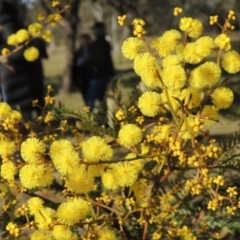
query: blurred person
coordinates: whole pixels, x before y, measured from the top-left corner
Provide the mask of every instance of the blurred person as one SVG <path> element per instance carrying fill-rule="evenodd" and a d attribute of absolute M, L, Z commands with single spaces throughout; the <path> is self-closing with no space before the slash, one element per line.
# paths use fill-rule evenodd
<path fill-rule="evenodd" d="M 103 101 L 107 87 L 107 86 L 115 72 L 113 62 L 111 55 L 111 47 L 109 43 L 105 38 L 106 34 L 105 24 L 101 22 L 96 22 L 92 29 L 94 36 L 95 34 L 95 39 L 89 46 L 89 82 L 86 93 L 86 105 L 93 109 L 96 100 Z"/>
<path fill-rule="evenodd" d="M 74 64 L 73 68 L 72 75 L 73 82 L 78 89 L 81 93 L 86 104 L 86 92 L 88 87 L 89 81 L 89 45 L 91 40 L 89 35 L 87 34 L 81 34 L 79 39 L 80 43 L 80 47 L 79 48 L 76 52 L 74 56 Z"/>
<path fill-rule="evenodd" d="M 46 58 L 47 56 L 45 44 L 42 39 L 36 38 L 29 43 L 27 47 L 30 46 L 35 46 L 39 51 L 39 57 L 36 61 L 32 62 L 28 62 L 23 56 L 23 52 L 26 48 L 25 47 L 17 51 L 6 58 L 4 64 L 0 64 L 0 76 L 2 83 L 2 93 L 3 101 L 8 103 L 13 109 L 20 108 L 22 113 L 24 117 L 30 120 L 32 117 L 32 111 L 37 109 L 38 116 L 41 111 L 37 108 L 32 108 L 32 100 L 37 99 L 40 105 L 43 106 L 44 101 L 43 70 L 41 60 L 41 58 Z M 19 20 L 17 18 L 18 14 L 17 10 L 14 5 L 9 2 L 5 0 L 0 0 L 0 24 L 2 27 L 0 34 L 0 51 L 6 46 L 9 50 L 14 49 L 6 44 L 8 36 L 16 32 L 23 27 Z"/>

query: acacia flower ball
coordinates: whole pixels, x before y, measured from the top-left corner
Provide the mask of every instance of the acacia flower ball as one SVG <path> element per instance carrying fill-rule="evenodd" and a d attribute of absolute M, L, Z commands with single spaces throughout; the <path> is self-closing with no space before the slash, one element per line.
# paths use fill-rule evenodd
<path fill-rule="evenodd" d="M 105 170 L 101 177 L 103 186 L 108 189 L 112 190 L 116 190 L 119 186 L 117 183 L 115 172 L 111 169 L 107 169 L 106 172 Z"/>
<path fill-rule="evenodd" d="M 42 239 L 47 240 L 53 240 L 53 238 L 51 232 L 41 229 L 34 231 L 31 236 L 31 240 L 38 240 Z"/>
<path fill-rule="evenodd" d="M 163 68 L 166 68 L 171 66 L 180 65 L 182 62 L 182 56 L 179 54 L 172 54 L 166 57 L 162 60 L 162 64 Z"/>
<path fill-rule="evenodd" d="M 4 56 L 9 56 L 11 52 L 10 51 L 8 48 L 4 48 L 1 50 L 1 54 Z"/>
<path fill-rule="evenodd" d="M 199 53 L 197 49 L 198 44 L 197 46 L 196 42 L 191 42 L 186 44 L 183 50 L 183 53 L 182 53 L 184 61 L 188 63 L 195 64 L 196 64 L 202 61 L 204 57 L 201 55 Z"/>
<path fill-rule="evenodd" d="M 57 155 L 52 159 L 55 167 L 62 175 L 71 174 L 79 165 L 79 156 L 77 152 L 73 149 L 64 149 L 60 152 L 62 153 Z"/>
<path fill-rule="evenodd" d="M 139 98 L 138 102 L 138 106 L 143 115 L 150 117 L 154 117 L 155 116 L 160 112 L 161 96 L 159 93 L 151 91 L 146 91 L 148 92 L 144 92 Z"/>
<path fill-rule="evenodd" d="M 3 120 L 9 115 L 12 110 L 10 106 L 5 102 L 0 102 L 0 120 Z"/>
<path fill-rule="evenodd" d="M 157 52 L 161 57 L 165 57 L 171 54 L 171 53 L 173 49 L 169 43 L 167 38 L 161 36 L 161 37 L 154 39 L 151 44 L 151 47 L 157 50 Z"/>
<path fill-rule="evenodd" d="M 26 49 L 23 54 L 24 54 L 24 58 L 28 61 L 31 62 L 36 60 L 36 58 L 37 60 L 39 56 L 39 52 L 37 48 L 35 47 L 30 47 Z"/>
<path fill-rule="evenodd" d="M 184 85 L 186 81 L 186 74 L 184 68 L 178 65 L 174 65 L 176 66 L 170 66 L 164 69 L 162 75 L 162 79 L 165 86 L 172 89 L 181 89 Z"/>
<path fill-rule="evenodd" d="M 48 30 L 46 30 L 42 33 L 42 37 L 46 42 L 50 42 L 52 39 L 52 32 Z"/>
<path fill-rule="evenodd" d="M 41 165 L 27 164 L 20 169 L 19 175 L 21 183 L 24 187 L 28 189 L 32 189 L 38 187 L 45 187 L 50 185 L 54 179 L 54 172 L 53 168 L 47 167 L 45 167 L 42 163 Z"/>
<path fill-rule="evenodd" d="M 211 37 L 207 36 L 203 36 L 199 38 L 198 38 L 196 42 L 196 46 L 197 46 L 196 50 L 199 55 L 203 57 L 206 57 L 210 55 L 212 50 L 212 49 L 216 47 L 216 45 L 214 41 Z"/>
<path fill-rule="evenodd" d="M 179 27 L 182 31 L 186 32 L 189 37 L 195 38 L 199 37 L 202 33 L 203 29 L 203 25 L 202 24 L 199 20 L 187 17 L 182 17 L 180 21 Z"/>
<path fill-rule="evenodd" d="M 30 213 L 33 215 L 34 215 L 40 211 L 41 209 L 42 207 L 43 209 L 43 203 L 44 203 L 42 199 L 38 197 L 33 197 L 29 199 L 27 203 L 29 208 Z"/>
<path fill-rule="evenodd" d="M 124 187 L 129 187 L 133 185 L 136 181 L 138 176 L 139 169 L 137 169 L 134 165 L 129 162 L 119 162 L 113 166 L 113 171 L 115 176 L 116 182 L 119 186 Z"/>
<path fill-rule="evenodd" d="M 94 177 L 90 172 L 84 165 L 79 165 L 79 166 L 75 168 L 73 172 L 70 174 L 66 176 L 65 187 L 70 191 L 76 193 L 82 193 L 86 194 L 92 190 L 94 189 L 95 185 L 94 181 Z"/>
<path fill-rule="evenodd" d="M 215 89 L 213 93 L 211 95 L 212 101 L 215 106 L 219 109 L 225 109 L 230 107 L 233 101 L 234 97 L 232 90 L 226 87 L 220 87 L 216 89 Z"/>
<path fill-rule="evenodd" d="M 58 157 L 58 155 L 62 155 L 63 152 L 67 150 L 69 151 L 74 150 L 73 144 L 68 140 L 66 139 L 60 139 L 55 141 L 51 144 L 50 149 L 50 156 L 52 159 L 56 157 Z"/>
<path fill-rule="evenodd" d="M 9 161 L 4 163 L 1 166 L 1 177 L 6 180 L 8 181 L 12 181 L 14 180 L 14 176 L 16 172 L 16 167 L 13 162 Z"/>
<path fill-rule="evenodd" d="M 133 124 L 125 124 L 127 125 L 122 126 L 119 132 L 118 137 L 118 142 L 122 145 L 126 147 L 130 147 L 134 146 L 142 141 L 142 130 L 137 126 Z"/>
<path fill-rule="evenodd" d="M 15 153 L 16 147 L 15 143 L 13 143 L 15 142 L 8 139 L 3 139 L 1 140 L 0 141 L 0 156 L 2 157 L 6 157 L 11 155 Z"/>
<path fill-rule="evenodd" d="M 219 117 L 218 111 L 216 107 L 212 105 L 205 105 L 201 114 L 202 116 L 203 121 L 204 119 L 204 125 L 212 125 L 218 121 Z"/>
<path fill-rule="evenodd" d="M 68 226 L 64 225 L 55 225 L 53 228 L 52 232 L 51 230 L 52 235 L 54 238 L 55 239 L 63 239 L 63 235 L 64 236 L 64 240 L 79 240 L 78 235 L 75 234 L 77 233 L 73 233 Z"/>
<path fill-rule="evenodd" d="M 130 60 L 134 60 L 139 53 L 141 49 L 142 47 L 143 49 L 143 43 L 142 39 L 135 37 L 129 37 L 124 41 L 122 46 L 122 50 L 124 57 L 130 59 Z"/>
<path fill-rule="evenodd" d="M 221 68 L 216 63 L 212 62 L 209 61 L 204 63 L 198 67 L 194 69 L 191 73 L 190 80 L 190 85 L 195 88 L 200 89 L 205 87 L 206 86 L 212 86 L 218 82 L 221 76 Z"/>
<path fill-rule="evenodd" d="M 31 36 L 35 37 L 40 36 L 40 34 L 43 28 L 42 24 L 36 22 L 31 24 L 28 26 L 28 31 Z"/>
<path fill-rule="evenodd" d="M 88 213 L 89 209 L 88 202 L 80 198 L 76 198 L 76 197 L 72 199 L 69 199 L 68 201 L 61 204 L 60 205 L 57 210 L 57 218 L 59 222 L 66 225 L 71 226 L 75 224 L 79 221 L 85 218 Z"/>
<path fill-rule="evenodd" d="M 99 233 L 98 232 L 99 236 L 98 240 L 117 240 L 117 239 L 116 235 L 114 231 L 110 229 L 105 227 L 106 228 L 101 229 Z"/>
<path fill-rule="evenodd" d="M 43 207 L 38 211 L 40 212 L 35 213 L 34 216 L 35 217 L 34 220 L 39 229 L 49 229 L 49 224 L 55 220 L 56 218 L 56 210 L 53 209 L 49 207 Z M 38 240 L 39 240 L 39 238 L 35 239 Z M 44 238 L 43 238 L 44 240 L 46 239 Z M 32 240 L 32 238 L 30 239 Z M 40 239 L 42 239 L 41 237 Z"/>
<path fill-rule="evenodd" d="M 222 58 L 222 67 L 229 73 L 236 73 L 240 71 L 240 54 L 238 52 L 234 51 L 229 51 L 224 54 Z"/>
<path fill-rule="evenodd" d="M 28 40 L 29 38 L 29 34 L 27 30 L 25 29 L 21 29 L 17 31 L 16 35 L 18 43 L 19 44 L 20 44 Z"/>
<path fill-rule="evenodd" d="M 29 138 L 24 141 L 21 145 L 20 152 L 22 157 L 24 161 L 30 164 L 36 164 L 41 161 L 41 156 L 44 154 L 45 150 L 45 145 L 42 141 L 37 138 L 32 137 L 34 138 Z"/>
<path fill-rule="evenodd" d="M 7 44 L 10 45 L 17 45 L 18 44 L 17 35 L 15 34 L 10 34 L 12 35 L 8 36 L 7 40 Z"/>
<path fill-rule="evenodd" d="M 160 80 L 161 70 L 160 66 L 156 66 L 158 67 L 155 69 L 146 69 L 143 73 L 142 71 L 141 79 L 144 84 L 148 87 L 153 88 L 158 88 L 156 87 L 162 88 L 162 85 Z"/>
<path fill-rule="evenodd" d="M 215 38 L 215 42 L 217 46 L 221 49 L 223 49 L 227 51 L 231 48 L 230 38 L 225 34 L 221 34 L 219 35 Z"/>
<path fill-rule="evenodd" d="M 155 57 L 154 57 L 149 53 L 145 52 L 147 53 L 141 53 L 137 55 L 134 61 L 134 69 L 136 73 L 137 74 L 141 76 L 146 70 L 151 69 L 156 69 L 157 67 L 157 63 Z"/>
<path fill-rule="evenodd" d="M 106 144 L 105 140 L 103 138 L 96 136 L 94 136 L 83 142 L 82 146 L 82 150 L 83 154 L 87 161 L 94 161 L 105 160 L 109 160 L 111 159 L 113 155 L 113 151 L 111 147 L 110 146 Z"/>

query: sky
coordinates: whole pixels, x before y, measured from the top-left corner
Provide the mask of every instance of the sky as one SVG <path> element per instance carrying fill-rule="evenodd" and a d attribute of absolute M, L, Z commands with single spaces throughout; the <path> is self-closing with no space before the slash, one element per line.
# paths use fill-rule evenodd
<path fill-rule="evenodd" d="M 33 2 L 34 4 L 35 0 L 21 0 L 21 2 L 26 4 L 28 6 L 26 7 L 32 8 L 33 6 Z"/>

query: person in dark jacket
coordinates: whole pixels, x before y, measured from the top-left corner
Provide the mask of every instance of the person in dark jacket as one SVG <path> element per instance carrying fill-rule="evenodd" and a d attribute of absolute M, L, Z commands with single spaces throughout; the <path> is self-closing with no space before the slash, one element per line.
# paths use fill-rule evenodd
<path fill-rule="evenodd" d="M 76 52 L 74 56 L 74 64 L 72 72 L 72 77 L 74 85 L 76 86 L 81 93 L 85 102 L 86 102 L 86 92 L 88 87 L 89 81 L 89 68 L 88 64 L 89 56 L 89 52 L 90 36 L 87 34 L 81 34 L 80 39 L 79 37 L 80 42 L 80 46 L 78 50 Z"/>
<path fill-rule="evenodd" d="M 2 91 L 3 101 L 7 102 L 13 109 L 20 108 L 25 118 L 31 119 L 32 110 L 34 109 L 32 106 L 32 100 L 38 99 L 40 105 L 43 105 L 44 101 L 43 82 L 43 72 L 41 60 L 42 57 L 47 57 L 45 46 L 43 40 L 35 39 L 29 43 L 29 46 L 33 46 L 37 47 L 40 53 L 38 59 L 33 62 L 28 62 L 23 55 L 24 47 L 7 58 L 5 63 L 0 65 L 0 74 L 2 85 Z M 0 51 L 5 47 L 12 49 L 6 43 L 8 36 L 16 32 L 23 27 L 19 21 L 16 17 L 18 13 L 14 5 L 9 2 L 4 0 L 0 0 L 0 24 L 2 27 L 0 34 Z M 38 109 L 38 115 L 40 112 Z"/>
<path fill-rule="evenodd" d="M 92 109 L 94 108 L 95 100 L 100 100 L 101 102 L 104 98 L 107 87 L 108 84 L 114 74 L 114 67 L 111 55 L 111 47 L 109 43 L 105 38 L 106 32 L 104 23 L 100 22 L 96 22 L 92 29 L 94 34 L 96 38 L 89 46 L 89 65 L 90 69 L 89 74 L 90 74 L 88 86 L 86 94 L 86 101 L 87 105 Z"/>

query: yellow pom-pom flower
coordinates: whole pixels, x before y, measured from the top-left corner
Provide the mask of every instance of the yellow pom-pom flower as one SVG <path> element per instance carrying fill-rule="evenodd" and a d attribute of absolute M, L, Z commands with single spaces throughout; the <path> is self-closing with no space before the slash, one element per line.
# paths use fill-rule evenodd
<path fill-rule="evenodd" d="M 162 85 L 159 78 L 160 78 L 161 72 L 160 66 L 157 66 L 156 69 L 144 69 L 146 70 L 142 72 L 141 79 L 144 84 L 148 87 L 152 88 L 156 88 L 158 87 L 162 88 Z"/>
<path fill-rule="evenodd" d="M 183 100 L 184 98 L 184 104 L 188 104 L 187 107 L 187 108 L 191 109 L 196 107 L 199 106 L 200 103 L 202 98 L 201 97 L 201 91 L 192 87 L 188 87 L 188 88 L 183 89 L 181 93 L 180 99 Z"/>
<path fill-rule="evenodd" d="M 31 235 L 31 240 L 53 240 L 53 238 L 51 232 L 50 232 L 46 230 L 41 229 L 34 231 Z"/>
<path fill-rule="evenodd" d="M 174 110 L 175 111 L 180 107 L 180 103 L 175 99 L 180 97 L 180 91 L 179 89 L 173 90 L 174 89 L 169 89 L 168 93 L 170 102 L 171 102 L 172 107 Z M 162 102 L 165 103 L 164 106 L 167 109 L 169 109 L 169 107 L 167 103 L 168 101 L 168 99 L 165 93 L 166 92 L 163 92 L 159 95 L 161 95 Z"/>
<path fill-rule="evenodd" d="M 129 37 L 124 41 L 122 46 L 122 50 L 124 57 L 129 59 L 133 61 L 140 52 L 142 48 L 143 50 L 143 40 L 139 38 L 135 37 Z"/>
<path fill-rule="evenodd" d="M 52 32 L 48 30 L 46 30 L 42 33 L 42 37 L 46 42 L 50 42 L 52 39 Z"/>
<path fill-rule="evenodd" d="M 39 50 L 35 47 L 30 47 L 26 49 L 23 54 L 25 59 L 30 62 L 35 61 L 37 58 L 38 60 L 39 54 Z"/>
<path fill-rule="evenodd" d="M 240 71 L 240 54 L 238 52 L 234 51 L 230 51 L 226 53 L 225 53 L 222 58 L 222 62 L 221 63 L 223 68 L 229 73 L 236 73 Z"/>
<path fill-rule="evenodd" d="M 116 179 L 115 172 L 111 169 L 106 169 L 108 170 L 104 172 L 101 177 L 102 181 L 104 187 L 111 190 L 116 190 L 119 186 Z"/>
<path fill-rule="evenodd" d="M 66 225 L 71 226 L 75 224 L 79 221 L 85 218 L 89 211 L 89 207 L 87 202 L 84 200 L 80 198 L 75 198 L 77 197 L 68 200 L 68 201 L 61 204 L 60 205 L 57 210 L 57 220 L 61 223 Z"/>
<path fill-rule="evenodd" d="M 77 235 L 71 231 L 69 227 L 64 225 L 55 225 L 53 228 L 52 232 L 51 230 L 52 236 L 55 238 L 53 239 L 57 239 L 62 240 L 60 239 L 66 240 L 77 240 L 79 239 Z M 64 235 L 64 239 L 63 238 Z"/>
<path fill-rule="evenodd" d="M 10 117 L 10 119 L 14 121 L 16 123 L 17 123 L 22 119 L 22 115 L 19 111 L 13 110 L 12 110 L 9 117 Z"/>
<path fill-rule="evenodd" d="M 172 66 L 179 65 L 181 64 L 183 59 L 181 55 L 179 54 L 173 54 L 171 55 L 170 55 L 166 57 L 162 60 L 162 64 L 163 68 L 166 68 Z"/>
<path fill-rule="evenodd" d="M 211 95 L 212 101 L 215 106 L 219 109 L 225 109 L 230 107 L 232 103 L 234 98 L 234 94 L 233 94 L 232 90 L 226 87 L 218 87 L 218 88 L 214 90 L 214 91 Z"/>
<path fill-rule="evenodd" d="M 178 31 L 174 29 L 166 31 L 161 37 L 160 37 L 153 40 L 151 44 L 151 47 L 157 50 L 158 53 L 161 57 L 165 57 L 171 54 L 171 52 L 175 50 L 179 42 L 179 40 L 181 37 L 181 33 Z"/>
<path fill-rule="evenodd" d="M 175 7 L 173 13 L 174 16 L 177 16 L 182 13 L 183 9 L 179 7 Z"/>
<path fill-rule="evenodd" d="M 34 219 L 36 224 L 38 227 L 38 229 L 49 230 L 49 226 L 56 218 L 56 211 L 53 209 L 49 207 L 43 207 L 34 215 L 35 219 Z"/>
<path fill-rule="evenodd" d="M 183 53 L 182 53 L 184 61 L 191 64 L 196 64 L 202 61 L 204 57 L 200 55 L 197 49 L 197 44 L 193 42 L 191 43 L 187 43 L 183 50 Z"/>
<path fill-rule="evenodd" d="M 34 138 L 29 138 L 24 141 L 21 145 L 20 152 L 23 159 L 25 161 L 30 164 L 36 164 L 42 161 L 41 157 L 45 152 L 45 146 L 44 142 L 38 139 L 33 137 Z"/>
<path fill-rule="evenodd" d="M 7 139 L 2 139 L 4 140 L 0 140 L 0 156 L 2 157 L 6 157 L 11 155 L 15 153 L 16 147 L 15 143 L 11 140 Z"/>
<path fill-rule="evenodd" d="M 122 26 L 125 24 L 127 17 L 126 15 L 122 15 L 124 16 L 119 16 L 117 17 L 118 21 L 118 23 L 121 27 Z"/>
<path fill-rule="evenodd" d="M 37 214 L 43 207 L 43 203 L 44 203 L 42 199 L 38 197 L 34 197 L 30 198 L 27 202 L 27 204 L 29 208 L 30 213 L 33 215 Z"/>
<path fill-rule="evenodd" d="M 66 177 L 65 185 L 68 190 L 75 193 L 84 193 L 84 194 L 88 193 L 92 190 L 94 189 L 94 176 L 90 174 L 90 173 L 83 164 L 74 169 L 74 171 Z"/>
<path fill-rule="evenodd" d="M 151 69 L 155 69 L 157 68 L 157 64 L 156 60 L 151 54 L 146 52 L 147 53 L 141 53 L 137 55 L 134 61 L 134 69 L 137 74 L 141 76 L 146 70 Z"/>
<path fill-rule="evenodd" d="M 11 52 L 10 51 L 8 48 L 3 48 L 1 52 L 2 55 L 5 56 L 9 56 Z"/>
<path fill-rule="evenodd" d="M 200 56 L 205 57 L 209 56 L 211 54 L 212 48 L 213 50 L 216 46 L 215 42 L 214 41 L 211 37 L 207 36 L 203 36 L 203 37 L 198 38 L 196 42 L 195 41 L 196 45 L 196 51 Z"/>
<path fill-rule="evenodd" d="M 161 100 L 161 96 L 159 93 L 151 91 L 146 91 L 148 92 L 145 92 L 139 97 L 138 102 L 138 106 L 143 115 L 147 116 L 152 117 L 156 116 L 160 111 Z"/>
<path fill-rule="evenodd" d="M 122 126 L 119 132 L 118 136 L 118 140 L 120 144 L 126 147 L 131 147 L 136 145 L 142 141 L 142 130 L 137 126 L 133 124 L 125 124 L 127 125 Z"/>
<path fill-rule="evenodd" d="M 94 161 L 105 160 L 109 160 L 112 158 L 113 152 L 112 148 L 107 144 L 103 138 L 96 136 L 94 136 L 83 142 L 82 147 L 82 151 L 86 161 Z"/>
<path fill-rule="evenodd" d="M 32 189 L 38 187 L 45 187 L 50 185 L 54 179 L 54 172 L 53 168 L 47 167 L 46 167 L 43 165 L 38 165 L 30 164 L 32 165 L 27 164 L 21 168 L 19 174 L 20 180 L 23 186 L 28 189 Z"/>
<path fill-rule="evenodd" d="M 172 51 L 176 49 L 175 48 L 179 42 L 179 41 L 181 38 L 181 34 L 178 30 L 174 29 L 170 29 L 170 30 L 165 31 L 162 36 L 164 38 L 168 40 L 170 47 Z"/>
<path fill-rule="evenodd" d="M 17 39 L 18 43 L 19 44 L 20 44 L 28 40 L 29 40 L 29 34 L 27 30 L 25 29 L 21 29 L 17 31 L 16 34 Z"/>
<path fill-rule="evenodd" d="M 191 72 L 190 81 L 190 85 L 195 88 L 200 89 L 206 86 L 212 86 L 218 82 L 221 76 L 221 68 L 216 63 L 212 62 L 206 62 L 196 68 Z"/>
<path fill-rule="evenodd" d="M 161 57 L 165 57 L 171 54 L 171 53 L 173 49 L 170 45 L 167 39 L 167 38 L 166 38 L 161 37 L 154 39 L 151 44 L 151 47 L 157 50 L 157 52 Z"/>
<path fill-rule="evenodd" d="M 7 162 L 2 164 L 1 167 L 1 177 L 6 180 L 8 181 L 12 181 L 14 180 L 14 176 L 16 172 L 16 167 L 13 162 L 9 161 Z"/>
<path fill-rule="evenodd" d="M 136 169 L 134 165 L 130 164 L 130 162 L 120 162 L 116 164 L 114 164 L 113 169 L 113 170 L 117 184 L 122 187 L 128 187 L 133 185 L 137 179 L 138 175 L 138 170 L 140 169 Z"/>
<path fill-rule="evenodd" d="M 5 102 L 0 102 L 0 120 L 3 120 L 9 115 L 12 110 L 10 106 Z"/>
<path fill-rule="evenodd" d="M 40 36 L 41 32 L 43 29 L 43 28 L 42 24 L 36 22 L 34 23 L 33 23 L 28 26 L 28 31 L 31 36 L 36 37 Z"/>
<path fill-rule="evenodd" d="M 106 227 L 102 229 L 98 232 L 98 234 L 99 236 L 97 240 L 117 240 L 117 239 L 116 235 L 114 231 Z"/>
<path fill-rule="evenodd" d="M 53 159 L 53 163 L 55 167 L 58 171 L 64 175 L 67 174 L 71 174 L 79 165 L 79 161 L 80 159 L 78 153 L 73 149 L 67 149 L 69 148 L 61 150 L 61 154 L 59 154 L 55 155 Z"/>
<path fill-rule="evenodd" d="M 212 125 L 218 121 L 219 117 L 218 111 L 216 107 L 212 105 L 205 105 L 202 112 L 201 113 L 201 117 L 204 121 L 204 124 L 207 125 Z"/>
<path fill-rule="evenodd" d="M 188 17 L 182 17 L 180 21 L 179 27 L 182 31 L 186 32 L 189 37 L 195 38 L 199 37 L 202 33 L 203 29 L 203 25 L 202 24 L 199 20 L 190 18 Z"/>
<path fill-rule="evenodd" d="M 53 0 L 52 3 L 52 7 L 55 7 L 59 5 L 61 3 L 58 1 Z"/>
<path fill-rule="evenodd" d="M 164 69 L 162 75 L 162 79 L 165 86 L 172 89 L 180 89 L 185 85 L 186 79 L 186 74 L 184 68 L 180 66 L 176 65 L 175 66 L 171 66 Z"/>
<path fill-rule="evenodd" d="M 8 36 L 7 40 L 7 44 L 10 45 L 17 45 L 18 44 L 17 35 L 15 34 L 10 34 L 12 35 Z"/>
<path fill-rule="evenodd" d="M 230 38 L 225 34 L 221 34 L 219 35 L 215 38 L 215 42 L 217 46 L 221 49 L 223 49 L 227 51 L 231 48 Z"/>
<path fill-rule="evenodd" d="M 69 140 L 65 139 L 59 139 L 61 140 L 57 140 L 52 143 L 50 147 L 50 156 L 52 159 L 58 156 L 59 155 L 63 154 L 61 153 L 67 150 L 74 150 L 74 148 L 72 144 Z"/>

